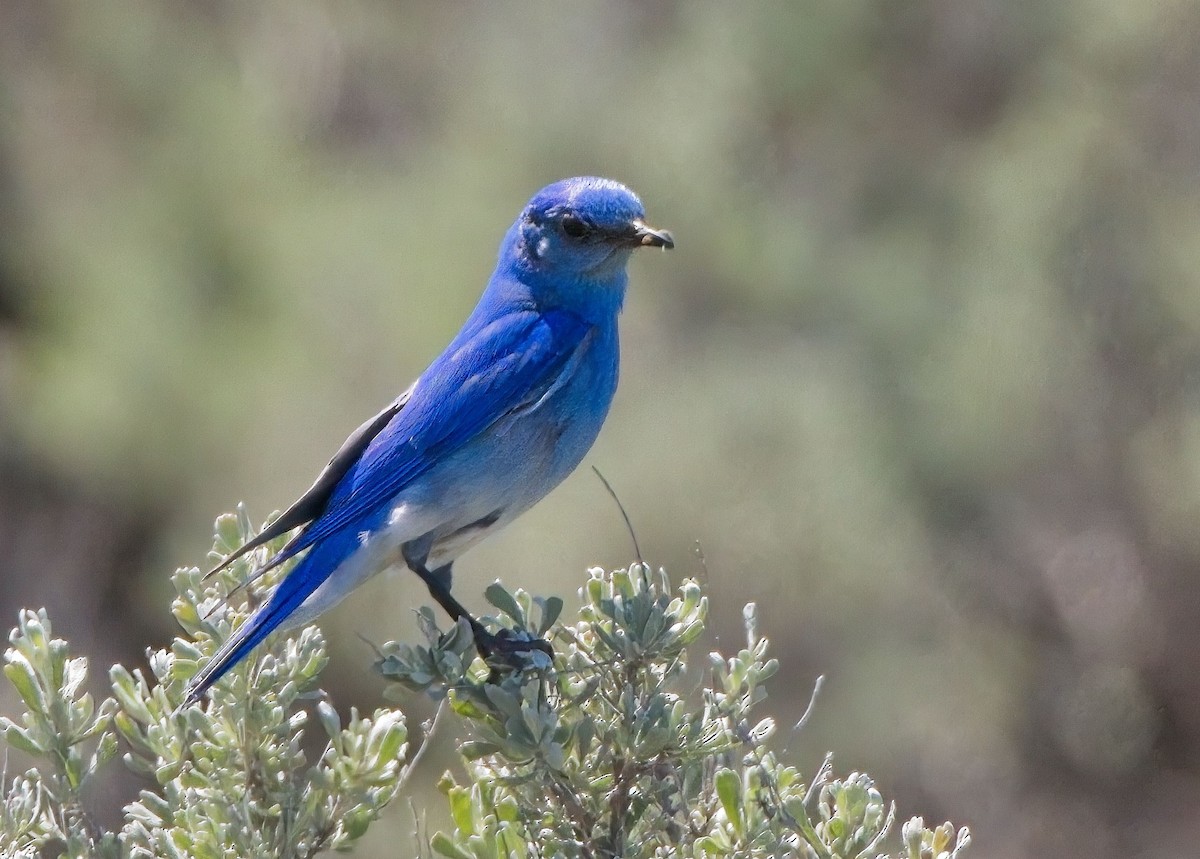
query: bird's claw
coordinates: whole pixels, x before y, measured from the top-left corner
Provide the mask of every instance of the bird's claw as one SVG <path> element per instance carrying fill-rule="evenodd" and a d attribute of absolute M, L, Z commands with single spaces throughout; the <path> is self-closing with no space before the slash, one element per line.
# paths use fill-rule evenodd
<path fill-rule="evenodd" d="M 507 628 L 503 628 L 494 634 L 482 630 L 476 633 L 476 645 L 484 660 L 491 669 L 490 682 L 496 682 L 503 673 L 519 672 L 544 666 L 553 660 L 554 652 L 549 642 L 526 631 L 515 631 Z"/>

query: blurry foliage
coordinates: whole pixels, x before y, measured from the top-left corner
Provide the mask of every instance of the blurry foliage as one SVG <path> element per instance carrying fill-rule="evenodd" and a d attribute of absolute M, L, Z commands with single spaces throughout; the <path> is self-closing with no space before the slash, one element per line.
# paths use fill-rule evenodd
<path fill-rule="evenodd" d="M 703 635 L 709 605 L 697 582 L 686 581 L 672 600 L 666 577 L 642 564 L 612 573 L 592 569 L 577 624 L 552 627 L 563 604 L 492 586 L 488 593 L 510 635 L 553 635 L 561 647 L 552 666 L 548 657 L 498 675 L 476 658 L 466 621 L 442 635 L 424 608 L 426 646 L 385 644 L 376 665 L 383 675 L 448 700 L 472 736 L 458 747 L 467 764 L 467 782 L 442 777 L 455 829 L 436 833 L 424 847 L 450 859 L 526 857 L 805 857 L 809 859 L 874 859 L 896 816 L 865 774 L 832 780 L 829 757 L 807 783 L 766 748 L 775 726 L 770 718 L 752 721 L 750 710 L 766 699 L 765 683 L 780 667 L 758 633 L 754 606 L 745 607 L 747 646 L 731 659 L 711 653 L 709 680 L 681 696 L 689 646 Z M 177 707 L 189 679 L 249 613 L 224 601 L 253 581 L 251 563 L 243 558 L 209 581 L 195 568 L 177 570 L 173 614 L 188 635 L 148 657 L 157 683 L 152 689 L 141 671 L 115 665 L 110 672 L 113 694 L 98 706 L 81 688 L 87 674 L 87 658 L 69 656 L 67 642 L 53 637 L 46 612 L 23 612 L 5 655 L 5 673 L 27 708 L 19 721 L 0 717 L 5 741 L 41 765 L 1 784 L 0 847 L 13 859 L 59 853 L 72 857 L 304 857 L 351 848 L 404 784 L 420 753 L 406 767 L 407 733 L 402 712 L 380 709 L 368 720 L 352 709 L 347 725 L 320 692 L 314 711 L 328 740 L 316 763 L 309 766 L 302 739 L 310 714 L 300 706 L 326 662 L 321 633 L 312 626 L 243 662 L 214 686 L 203 706 Z M 125 764 L 152 783 L 125 810 L 120 831 L 104 831 L 82 802 L 83 788 L 118 751 L 118 735 L 125 741 Z M 915 817 L 902 827 L 901 856 L 907 859 L 958 859 L 971 838 L 948 823 L 931 830 Z M 220 518 L 212 559 L 219 559 L 254 534 L 244 514 Z"/>
<path fill-rule="evenodd" d="M 302 491 L 347 432 L 399 392 L 454 333 L 485 280 L 500 233 L 532 190 L 562 176 L 595 171 L 630 183 L 680 243 L 675 255 L 637 259 L 623 325 L 623 382 L 593 457 L 620 491 L 644 543 L 672 570 L 701 573 L 691 547 L 701 537 L 721 604 L 758 600 L 777 647 L 799 671 L 833 678 L 810 732 L 819 746 L 860 749 L 879 779 L 920 792 L 922 806 L 968 816 L 993 855 L 1123 856 L 1148 825 L 1167 854 L 1193 843 L 1179 810 L 1200 807 L 1200 675 L 1186 655 L 1200 648 L 1200 528 L 1200 5 L 1179 2 L 938 0 L 755 4 L 591 2 L 551 8 L 482 4 L 344 3 L 7 0 L 0 7 L 0 615 L 41 604 L 86 652 L 128 662 L 171 631 L 158 607 L 171 588 L 154 570 L 203 550 L 195 528 L 237 495 L 270 510 Z M 561 592 L 553 572 L 624 561 L 627 539 L 595 482 L 578 478 L 459 565 L 459 590 L 502 572 L 537 593 Z M 336 665 L 362 666 L 359 639 L 395 636 L 420 585 L 379 580 L 325 620 Z M 331 671 L 338 694 L 373 709 L 368 674 Z M 808 691 L 782 687 L 774 700 L 798 712 Z M 714 617 L 714 635 L 736 635 L 736 619 Z"/>
<path fill-rule="evenodd" d="M 325 699 L 314 708 L 326 741 L 312 764 L 303 737 L 311 714 L 297 705 L 327 662 L 321 632 L 312 626 L 235 670 L 202 708 L 176 709 L 188 679 L 248 614 L 248 607 L 232 608 L 223 596 L 247 582 L 249 564 L 243 562 L 206 582 L 197 568 L 179 569 L 173 579 L 178 593 L 171 610 L 188 636 L 148 655 L 154 687 L 140 670 L 116 665 L 109 672 L 112 694 L 98 707 L 81 689 L 87 673 L 86 657 L 69 658 L 65 640 L 52 638 L 47 612 L 23 612 L 5 656 L 5 672 L 27 708 L 20 720 L 0 718 L 7 744 L 32 756 L 39 765 L 3 785 L 7 810 L 0 820 L 0 843 L 6 856 L 31 857 L 59 849 L 72 857 L 148 857 L 182 856 L 305 857 L 353 845 L 400 788 L 408 736 L 402 712 L 382 709 L 365 719 L 352 708 L 346 723 Z M 118 736 L 124 741 L 126 765 L 145 780 L 138 799 L 125 805 L 120 831 L 105 831 L 85 809 L 81 793 L 118 749 Z M 253 532 L 244 515 L 221 517 L 213 557 L 222 557 Z"/>
<path fill-rule="evenodd" d="M 474 657 L 465 621 L 445 635 L 426 617 L 426 646 L 387 644 L 379 655 L 378 670 L 411 689 L 448 690 L 451 708 L 469 725 L 472 738 L 458 746 L 467 764 L 468 783 L 460 784 L 448 773 L 439 785 L 449 800 L 455 830 L 433 834 L 428 849 L 450 859 L 506 859 L 510 857 L 783 857 L 872 859 L 891 831 L 895 815 L 865 773 L 832 780 L 829 756 L 808 782 L 766 747 L 775 730 L 774 720 L 750 714 L 766 697 L 766 682 L 779 671 L 778 660 L 767 657 L 767 640 L 759 635 L 755 605 L 744 607 L 746 646 L 730 658 L 711 652 L 705 681 L 687 681 L 687 649 L 704 634 L 709 604 L 696 581 L 686 580 L 673 598 L 667 577 L 640 563 L 619 571 L 590 570 L 578 623 L 555 629 L 558 656 L 552 668 L 510 673 L 494 681 Z M 902 827 L 901 856 L 911 859 L 957 859 L 970 842 L 969 832 L 947 823 L 930 831 L 915 817 Z M 523 590 L 510 594 L 496 583 L 488 594 L 507 625 L 521 633 L 543 634 L 560 606 L 538 600 L 541 620 L 531 623 L 534 600 Z"/>

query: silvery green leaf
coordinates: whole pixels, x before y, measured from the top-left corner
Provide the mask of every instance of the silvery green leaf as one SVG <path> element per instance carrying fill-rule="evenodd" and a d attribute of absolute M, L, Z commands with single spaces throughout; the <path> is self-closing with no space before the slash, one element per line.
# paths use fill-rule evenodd
<path fill-rule="evenodd" d="M 516 623 L 520 627 L 524 627 L 526 623 L 526 616 L 516 600 L 498 580 L 486 587 L 485 596 L 488 602 Z"/>
<path fill-rule="evenodd" d="M 537 631 L 538 637 L 543 637 L 558 619 L 565 604 L 561 598 L 552 596 L 547 598 L 538 597 L 535 601 L 542 612 Z"/>
<path fill-rule="evenodd" d="M 4 739 L 7 744 L 29 754 L 37 756 L 47 753 L 51 750 L 35 741 L 27 729 L 23 729 L 5 718 L 4 723 Z"/>
<path fill-rule="evenodd" d="M 8 661 L 4 668 L 4 673 L 18 693 L 25 704 L 33 713 L 45 713 L 47 709 L 47 704 L 44 693 L 34 668 L 25 656 L 13 650 L 8 650 L 5 655 Z"/>

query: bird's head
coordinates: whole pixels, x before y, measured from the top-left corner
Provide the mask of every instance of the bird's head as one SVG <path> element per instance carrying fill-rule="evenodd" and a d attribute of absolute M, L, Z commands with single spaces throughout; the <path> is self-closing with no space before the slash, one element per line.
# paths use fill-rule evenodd
<path fill-rule="evenodd" d="M 612 180 L 594 177 L 579 177 L 556 182 L 542 189 L 529 202 L 514 227 L 515 252 L 519 267 L 551 277 L 595 282 L 613 279 L 623 282 L 624 268 L 630 253 L 638 247 L 672 248 L 675 242 L 669 232 L 652 228 L 644 222 L 645 213 L 639 198 L 627 187 Z"/>

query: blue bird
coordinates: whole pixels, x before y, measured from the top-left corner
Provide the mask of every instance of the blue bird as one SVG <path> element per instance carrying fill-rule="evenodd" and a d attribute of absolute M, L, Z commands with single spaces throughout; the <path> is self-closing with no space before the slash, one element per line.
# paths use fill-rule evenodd
<path fill-rule="evenodd" d="M 618 319 L 627 286 L 626 265 L 632 251 L 641 246 L 673 248 L 672 234 L 646 225 L 641 200 L 624 185 L 604 178 L 578 177 L 550 184 L 532 198 L 503 238 L 495 270 L 474 310 L 451 343 L 406 392 L 350 435 L 309 490 L 270 526 L 231 554 L 213 573 L 269 541 L 296 528 L 302 529 L 258 571 L 263 572 L 305 553 L 265 601 L 188 683 L 184 705 L 190 705 L 273 631 L 305 625 L 390 564 L 404 564 L 425 582 L 433 598 L 456 620 L 466 618 L 484 657 L 502 648 L 505 641 L 488 633 L 450 594 L 452 563 L 467 549 L 514 520 L 559 484 L 579 463 L 598 435 L 618 383 Z"/>

